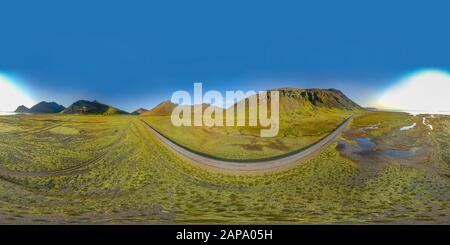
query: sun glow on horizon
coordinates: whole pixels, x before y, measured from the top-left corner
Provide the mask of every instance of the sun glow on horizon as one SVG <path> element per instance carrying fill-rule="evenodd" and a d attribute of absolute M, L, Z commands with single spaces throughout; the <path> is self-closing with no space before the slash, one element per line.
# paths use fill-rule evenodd
<path fill-rule="evenodd" d="M 34 104 L 34 100 L 28 95 L 24 91 L 14 84 L 15 83 L 14 79 L 6 75 L 0 73 L 0 111 L 7 112 L 11 112 L 15 110 L 18 106 L 23 105 L 30 107 Z"/>
<path fill-rule="evenodd" d="M 415 72 L 403 78 L 397 84 L 386 91 L 378 100 L 378 107 L 385 109 L 410 110 L 414 110 L 432 112 L 450 112 L 450 73 L 442 70 L 426 69 Z"/>

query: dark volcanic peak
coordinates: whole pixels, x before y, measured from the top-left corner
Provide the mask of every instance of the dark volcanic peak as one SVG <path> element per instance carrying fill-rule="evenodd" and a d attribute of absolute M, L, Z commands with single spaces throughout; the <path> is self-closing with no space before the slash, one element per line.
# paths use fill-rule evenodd
<path fill-rule="evenodd" d="M 136 110 L 131 113 L 133 115 L 139 115 L 148 111 L 149 110 L 142 108 L 140 108 Z"/>
<path fill-rule="evenodd" d="M 23 105 L 19 106 L 14 112 L 19 113 L 30 113 L 30 109 Z"/>
<path fill-rule="evenodd" d="M 43 101 L 39 103 L 30 108 L 30 113 L 42 114 L 49 113 L 58 113 L 64 110 L 65 108 L 65 107 L 54 102 L 49 102 Z"/>
<path fill-rule="evenodd" d="M 68 107 L 61 113 L 66 114 L 90 114 L 109 115 L 128 114 L 127 112 L 105 104 L 103 104 L 95 100 L 96 101 L 79 100 Z"/>

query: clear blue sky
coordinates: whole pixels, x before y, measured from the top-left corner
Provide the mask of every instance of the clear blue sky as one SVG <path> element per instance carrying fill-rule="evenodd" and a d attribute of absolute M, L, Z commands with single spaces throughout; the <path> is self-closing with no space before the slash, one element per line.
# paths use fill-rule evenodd
<path fill-rule="evenodd" d="M 0 71 L 11 72 L 23 78 L 26 87 L 37 100 L 51 100 L 67 105 L 78 99 L 96 99 L 130 111 L 140 107 L 150 107 L 171 96 L 172 92 L 180 89 L 191 90 L 194 82 L 203 82 L 206 89 L 225 90 L 229 89 L 256 90 L 280 87 L 303 87 L 338 88 L 361 104 L 370 104 L 371 100 L 403 75 L 417 69 L 429 67 L 448 69 L 450 65 L 450 1 L 344 1 L 194 1 L 46 1 L 27 1 L 15 0 L 0 2 Z"/>

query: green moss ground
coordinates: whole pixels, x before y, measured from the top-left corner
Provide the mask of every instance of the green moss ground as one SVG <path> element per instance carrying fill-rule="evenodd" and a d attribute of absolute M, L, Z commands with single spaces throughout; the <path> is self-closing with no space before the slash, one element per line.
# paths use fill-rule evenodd
<path fill-rule="evenodd" d="M 106 156 L 84 168 L 83 172 L 68 176 L 52 177 L 18 177 L 0 176 L 0 223 L 210 223 L 449 223 L 450 176 L 436 174 L 420 169 L 395 163 L 387 164 L 376 176 L 368 175 L 362 165 L 344 158 L 335 150 L 336 144 L 331 145 L 322 151 L 314 158 L 287 171 L 252 176 L 223 174 L 205 170 L 193 166 L 173 153 L 147 132 L 138 118 L 129 116 L 119 117 L 85 116 L 68 117 L 50 116 L 24 116 L 19 119 L 15 117 L 0 117 L 0 123 L 19 130 L 0 131 L 2 143 L 1 167 L 24 170 L 56 169 L 94 157 L 100 149 L 120 140 Z M 102 137 L 83 138 L 84 136 L 63 133 L 63 139 L 52 141 L 35 148 L 36 140 L 50 138 L 55 132 L 41 130 L 52 126 L 55 122 L 60 127 L 76 128 Z M 59 149 L 52 144 L 64 144 L 64 137 L 74 137 L 72 146 L 91 152 L 77 156 L 76 149 Z M 59 165 L 56 160 L 44 161 L 48 159 L 62 159 L 60 151 L 71 151 L 71 160 Z M 21 148 L 20 161 L 9 162 L 16 153 Z M 448 134 L 448 122 L 443 126 Z M 448 138 L 440 140 L 448 142 Z"/>

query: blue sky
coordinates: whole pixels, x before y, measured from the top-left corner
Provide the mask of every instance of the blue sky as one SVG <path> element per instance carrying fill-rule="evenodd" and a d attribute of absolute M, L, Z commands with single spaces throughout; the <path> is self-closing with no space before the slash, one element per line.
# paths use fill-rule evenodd
<path fill-rule="evenodd" d="M 130 111 L 140 107 L 148 108 L 170 97 L 174 90 L 192 90 L 194 82 L 203 82 L 204 89 L 229 90 L 259 90 L 280 87 L 301 87 L 338 88 L 360 104 L 367 105 L 405 74 L 424 68 L 450 69 L 449 1 L 303 1 L 82 1 L 27 1 L 15 0 L 0 2 L 0 71 L 11 73 L 22 78 L 22 84 L 36 100 L 51 100 L 67 105 L 78 99 L 96 99 Z"/>

